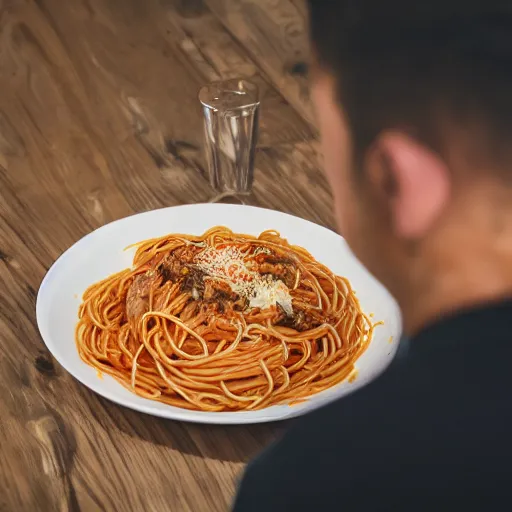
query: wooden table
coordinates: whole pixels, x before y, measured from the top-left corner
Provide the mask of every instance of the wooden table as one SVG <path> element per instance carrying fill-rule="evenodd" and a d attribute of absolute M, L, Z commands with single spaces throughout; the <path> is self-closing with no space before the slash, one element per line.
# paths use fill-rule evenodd
<path fill-rule="evenodd" d="M 228 427 L 192 425 L 158 419 L 125 409 L 99 397 L 81 385 L 56 364 L 40 338 L 34 317 L 37 288 L 51 264 L 67 247 L 98 226 L 133 213 L 165 206 L 206 201 L 213 194 L 205 177 L 202 150 L 202 119 L 196 95 L 201 84 L 221 78 L 248 77 L 260 86 L 263 100 L 260 138 L 256 163 L 255 202 L 260 206 L 286 211 L 332 227 L 330 194 L 319 169 L 306 80 L 301 74 L 300 62 L 307 58 L 304 5 L 299 0 L 0 0 L 0 6 L 0 498 L 0 511 L 228 511 L 238 477 L 246 462 L 280 431 L 277 425 Z"/>

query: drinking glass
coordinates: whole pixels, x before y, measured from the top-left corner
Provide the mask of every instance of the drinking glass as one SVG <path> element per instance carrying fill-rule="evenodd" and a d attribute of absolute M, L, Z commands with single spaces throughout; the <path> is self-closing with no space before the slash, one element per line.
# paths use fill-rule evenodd
<path fill-rule="evenodd" d="M 258 134 L 259 110 L 260 104 L 258 86 L 244 79 L 231 79 L 209 84 L 200 89 L 199 98 L 203 108 L 206 156 L 209 180 L 216 194 L 209 202 L 217 202 L 227 197 L 233 196 L 243 202 L 245 197 L 251 194 L 254 177 L 254 157 Z"/>

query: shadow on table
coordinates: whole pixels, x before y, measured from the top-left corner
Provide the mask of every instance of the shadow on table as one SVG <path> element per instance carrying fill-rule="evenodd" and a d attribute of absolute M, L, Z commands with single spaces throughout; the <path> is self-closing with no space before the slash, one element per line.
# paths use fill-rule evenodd
<path fill-rule="evenodd" d="M 119 430 L 128 435 L 154 444 L 167 446 L 180 452 L 218 460 L 237 462 L 246 462 L 278 437 L 289 425 L 291 421 L 264 424 L 244 425 L 216 425 L 187 423 L 160 418 L 133 411 L 113 403 L 97 395 L 97 401 L 101 404 L 104 411 L 112 419 Z M 97 421 L 103 424 L 106 420 L 103 414 L 95 414 Z M 107 429 L 112 426 L 102 425 Z"/>

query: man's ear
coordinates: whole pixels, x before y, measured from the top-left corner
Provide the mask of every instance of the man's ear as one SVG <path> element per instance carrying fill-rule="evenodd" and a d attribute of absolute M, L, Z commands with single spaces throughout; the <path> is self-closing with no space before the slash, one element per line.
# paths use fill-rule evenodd
<path fill-rule="evenodd" d="M 406 239 L 420 239 L 427 233 L 444 209 L 448 202 L 451 186 L 449 171 L 444 161 L 432 150 L 405 134 L 393 132 L 385 132 L 379 136 L 366 156 L 365 168 L 372 187 L 379 198 L 386 203 L 386 208 L 389 212 L 393 230 L 397 236 Z"/>

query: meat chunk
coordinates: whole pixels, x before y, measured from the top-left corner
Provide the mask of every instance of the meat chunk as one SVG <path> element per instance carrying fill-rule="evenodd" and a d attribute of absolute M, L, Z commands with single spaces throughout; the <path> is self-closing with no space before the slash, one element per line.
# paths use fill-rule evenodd
<path fill-rule="evenodd" d="M 149 294 L 152 286 L 154 286 L 160 278 L 159 274 L 149 273 L 144 274 L 140 274 L 135 277 L 127 293 L 126 300 L 126 310 L 128 319 L 135 319 L 139 318 L 149 310 Z"/>
<path fill-rule="evenodd" d="M 249 306 L 250 300 L 245 297 L 240 296 L 234 301 L 233 305 L 233 309 L 240 312 L 246 310 Z"/>
<path fill-rule="evenodd" d="M 258 268 L 258 272 L 263 275 L 270 275 L 277 279 L 281 280 L 289 289 L 292 289 L 295 284 L 296 276 L 296 269 L 294 263 L 288 263 L 280 262 L 274 263 L 267 258 L 264 262 L 259 264 Z"/>
<path fill-rule="evenodd" d="M 227 311 L 244 311 L 248 306 L 248 300 L 240 296 L 232 290 L 228 283 L 221 281 L 207 278 L 204 282 L 205 284 L 203 297 L 204 304 L 207 310 L 211 311 L 215 311 L 219 313 L 223 313 Z"/>
<path fill-rule="evenodd" d="M 278 305 L 280 310 L 281 318 L 276 324 L 286 327 L 290 327 L 300 332 L 309 330 L 319 326 L 326 322 L 325 316 L 321 311 L 313 310 L 304 311 L 294 306 L 293 313 L 292 315 L 287 315 L 285 311 Z"/>
<path fill-rule="evenodd" d="M 191 293 L 194 299 L 198 299 L 202 298 L 205 290 L 204 272 L 196 268 L 183 267 L 187 270 L 185 271 L 181 270 L 185 277 L 183 279 L 181 286 L 181 290 Z"/>
<path fill-rule="evenodd" d="M 184 268 L 182 262 L 172 254 L 165 258 L 158 267 L 158 271 L 162 278 L 164 283 L 168 281 L 176 282 L 181 276 L 182 269 Z"/>
<path fill-rule="evenodd" d="M 192 262 L 195 255 L 196 249 L 195 247 L 184 246 L 177 249 L 165 257 L 160 264 L 157 269 L 163 280 L 163 283 L 170 281 L 175 282 L 187 275 L 193 267 Z"/>
<path fill-rule="evenodd" d="M 211 301 L 235 301 L 238 299 L 238 295 L 234 293 L 228 283 L 221 281 L 212 279 L 208 279 L 205 281 L 204 300 Z"/>

